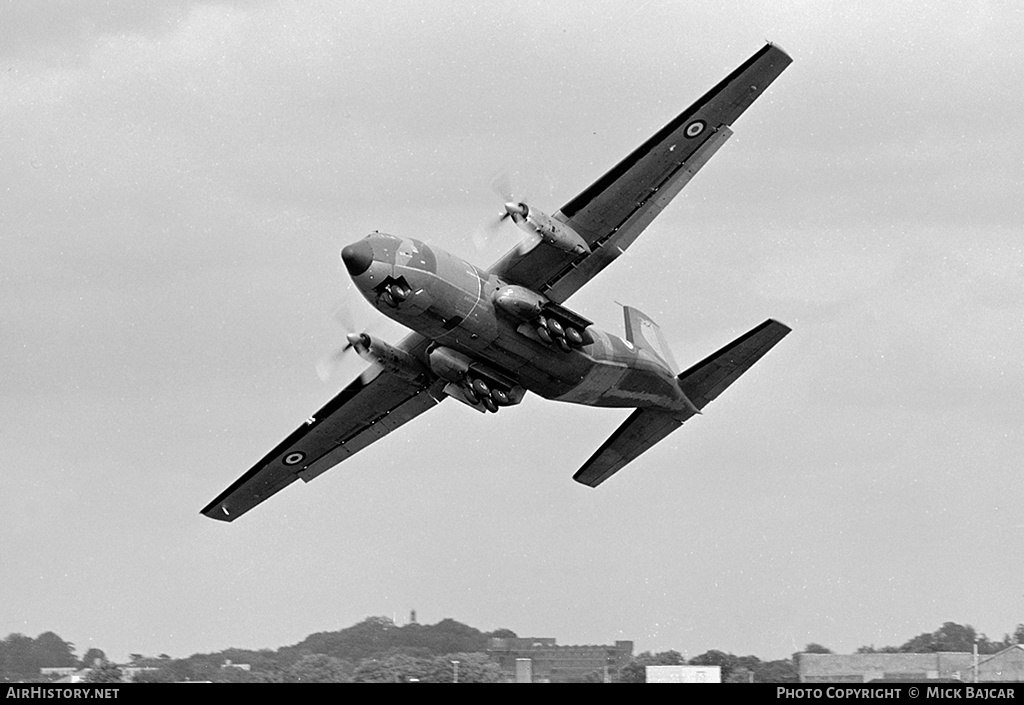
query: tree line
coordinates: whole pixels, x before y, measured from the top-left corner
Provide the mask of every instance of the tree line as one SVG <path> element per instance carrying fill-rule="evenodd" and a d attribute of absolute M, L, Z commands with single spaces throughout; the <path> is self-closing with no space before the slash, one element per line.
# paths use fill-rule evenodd
<path fill-rule="evenodd" d="M 387 617 L 371 617 L 340 631 L 313 633 L 297 644 L 273 650 L 230 649 L 178 659 L 162 654 L 154 657 L 131 653 L 129 666 L 143 669 L 134 680 L 149 682 L 207 681 L 225 682 L 451 682 L 457 675 L 459 682 L 499 682 L 505 677 L 486 651 L 490 637 L 515 638 L 517 634 L 505 628 L 486 633 L 448 618 L 432 626 L 412 623 L 400 627 Z M 91 648 L 79 659 L 73 645 L 52 632 L 44 632 L 34 639 L 14 632 L 0 642 L 0 681 L 42 681 L 40 667 L 92 667 L 92 682 L 115 682 L 123 678 L 123 671 L 109 662 L 101 649 Z M 796 658 L 764 661 L 754 655 L 740 656 L 717 650 L 711 650 L 687 660 L 677 651 L 637 654 L 616 676 L 618 682 L 644 682 L 647 665 L 711 665 L 721 667 L 723 682 L 796 682 Z M 973 626 L 947 622 L 933 632 L 922 633 L 899 646 L 861 646 L 856 652 L 915 653 L 943 651 L 971 652 L 976 642 L 980 654 L 992 654 L 1015 644 L 1024 644 L 1024 623 L 998 641 L 976 632 Z M 829 648 L 812 642 L 804 648 L 803 653 L 833 653 Z M 585 680 L 600 682 L 604 673 L 593 672 Z"/>
<path fill-rule="evenodd" d="M 505 628 L 485 633 L 451 619 L 445 619 L 434 625 L 408 624 L 400 627 L 387 617 L 371 617 L 341 631 L 312 634 L 297 644 L 273 650 L 229 649 L 219 652 L 174 659 L 164 653 L 155 657 L 131 653 L 129 667 L 144 669 L 134 677 L 134 681 L 151 682 L 207 681 L 220 682 L 449 682 L 457 676 L 460 682 L 498 682 L 503 678 L 498 665 L 485 653 L 491 637 L 516 637 L 515 633 Z M 82 659 L 76 659 L 74 645 L 47 631 L 35 639 L 19 634 L 12 634 L 0 642 L 0 681 L 41 681 L 40 667 L 92 667 L 90 679 L 96 682 L 115 682 L 123 679 L 123 671 L 108 662 L 102 651 L 91 648 Z"/>
<path fill-rule="evenodd" d="M 1024 624 L 1018 624 L 1013 634 L 1005 634 L 1002 640 L 993 640 L 982 634 L 978 634 L 971 625 L 962 625 L 952 622 L 945 622 L 942 627 L 931 633 L 923 633 L 909 640 L 899 647 L 888 646 L 876 648 L 872 645 L 859 647 L 856 653 L 920 653 L 943 652 L 972 652 L 976 642 L 979 654 L 986 655 L 994 654 L 1011 646 L 1024 643 Z"/>

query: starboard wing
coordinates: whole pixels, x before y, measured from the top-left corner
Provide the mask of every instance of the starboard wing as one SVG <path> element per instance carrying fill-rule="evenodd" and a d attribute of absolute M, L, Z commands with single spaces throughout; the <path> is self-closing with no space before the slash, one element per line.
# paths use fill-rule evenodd
<path fill-rule="evenodd" d="M 231 522 L 298 479 L 308 482 L 435 405 L 444 398 L 443 383 L 418 384 L 378 368 L 372 368 L 370 374 L 364 374 L 351 383 L 203 509 L 202 514 L 214 519 Z M 427 343 L 421 336 L 414 334 L 405 338 L 398 346 L 413 351 Z"/>
<path fill-rule="evenodd" d="M 554 218 L 568 225 L 585 239 L 592 252 L 578 255 L 543 242 L 524 255 L 515 247 L 491 267 L 490 271 L 506 280 L 542 292 L 558 304 L 564 301 L 622 253 L 668 204 L 732 133 L 730 126 L 791 62 L 791 58 L 778 46 L 768 43 L 717 85 L 599 179 L 555 213 Z"/>

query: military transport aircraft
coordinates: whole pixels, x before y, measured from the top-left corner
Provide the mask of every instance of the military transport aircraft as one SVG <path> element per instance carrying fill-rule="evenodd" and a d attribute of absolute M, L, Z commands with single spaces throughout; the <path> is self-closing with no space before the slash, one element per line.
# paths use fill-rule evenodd
<path fill-rule="evenodd" d="M 504 215 L 529 235 L 486 271 L 418 240 L 375 232 L 341 250 L 342 261 L 360 293 L 382 313 L 414 330 L 395 346 L 364 333 L 348 335 L 348 347 L 374 364 L 202 510 L 207 517 L 230 522 L 298 479 L 310 481 L 449 397 L 478 411 L 493 413 L 520 402 L 528 390 L 547 399 L 599 406 L 636 409 L 574 475 L 574 480 L 594 488 L 702 410 L 791 330 L 769 319 L 680 374 L 657 324 L 636 309 L 625 307 L 625 339 L 596 329 L 588 319 L 564 306 L 567 299 L 622 253 L 732 134 L 731 125 L 792 61 L 784 51 L 770 42 L 603 176 L 551 216 L 523 202 L 506 202 Z"/>

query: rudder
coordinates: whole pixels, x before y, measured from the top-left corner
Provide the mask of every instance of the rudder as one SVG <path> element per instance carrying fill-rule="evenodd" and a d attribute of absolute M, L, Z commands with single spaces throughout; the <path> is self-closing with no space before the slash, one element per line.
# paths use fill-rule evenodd
<path fill-rule="evenodd" d="M 646 351 L 660 360 L 675 374 L 679 369 L 677 365 L 660 328 L 650 317 L 637 309 L 623 305 L 626 339 L 637 347 Z"/>

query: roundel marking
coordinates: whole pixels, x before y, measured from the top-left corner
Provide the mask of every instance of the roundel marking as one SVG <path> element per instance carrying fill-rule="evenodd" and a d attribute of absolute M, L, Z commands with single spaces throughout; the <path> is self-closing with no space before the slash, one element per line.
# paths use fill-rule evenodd
<path fill-rule="evenodd" d="M 284 457 L 283 462 L 286 465 L 292 466 L 302 462 L 305 458 L 305 454 L 301 452 L 294 452 L 290 453 Z"/>
<path fill-rule="evenodd" d="M 702 120 L 695 120 L 686 126 L 684 133 L 687 138 L 693 138 L 699 136 L 704 130 L 707 124 Z"/>

